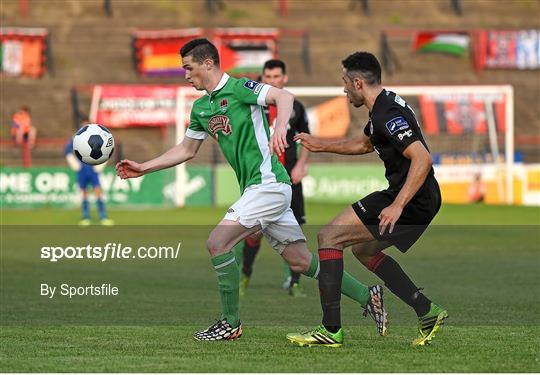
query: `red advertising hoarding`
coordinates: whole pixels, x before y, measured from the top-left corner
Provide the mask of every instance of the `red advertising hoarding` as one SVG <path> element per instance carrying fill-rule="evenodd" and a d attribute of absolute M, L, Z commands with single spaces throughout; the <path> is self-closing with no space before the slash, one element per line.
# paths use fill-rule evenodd
<path fill-rule="evenodd" d="M 91 121 L 102 124 L 108 127 L 114 128 L 134 126 L 163 126 L 175 124 L 176 99 L 178 86 L 152 85 L 98 85 L 94 87 L 91 112 Z"/>

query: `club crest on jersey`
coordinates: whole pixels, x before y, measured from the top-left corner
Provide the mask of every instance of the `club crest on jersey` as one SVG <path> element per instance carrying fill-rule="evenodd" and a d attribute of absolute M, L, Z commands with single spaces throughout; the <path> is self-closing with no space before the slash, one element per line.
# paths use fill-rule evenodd
<path fill-rule="evenodd" d="M 226 99 L 222 99 L 220 102 L 220 110 L 223 114 L 224 113 L 227 111 L 228 105 L 228 100 Z"/>
<path fill-rule="evenodd" d="M 208 130 L 217 140 L 218 134 L 216 133 L 220 130 L 222 134 L 227 136 L 231 134 L 232 130 L 231 125 L 227 116 L 223 115 L 217 115 L 209 119 L 208 125 Z"/>
<path fill-rule="evenodd" d="M 386 127 L 391 135 L 393 135 L 398 132 L 402 130 L 410 128 L 409 127 L 409 125 L 402 115 L 391 120 L 386 123 Z"/>

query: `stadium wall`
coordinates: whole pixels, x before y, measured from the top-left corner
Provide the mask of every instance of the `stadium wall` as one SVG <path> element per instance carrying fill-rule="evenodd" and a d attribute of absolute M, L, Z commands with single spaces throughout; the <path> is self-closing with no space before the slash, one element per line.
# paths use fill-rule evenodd
<path fill-rule="evenodd" d="M 77 185 L 75 173 L 68 168 L 58 167 L 4 168 L 0 174 L 0 205 L 4 208 L 29 209 L 40 207 L 73 208 L 79 206 L 81 197 Z M 336 203 L 349 204 L 374 191 L 386 188 L 387 183 L 384 177 L 384 168 L 379 164 L 315 164 L 310 167 L 310 172 L 303 182 L 304 194 L 307 202 L 320 203 Z M 491 204 L 504 204 L 506 195 L 503 182 L 505 178 L 504 171 L 496 164 L 484 165 L 441 165 L 435 166 L 436 175 L 440 184 L 444 203 L 453 203 L 462 204 L 480 202 Z M 113 168 L 107 168 L 101 176 L 102 189 L 109 206 L 118 208 L 175 207 L 175 170 L 167 170 L 154 173 L 138 179 L 122 180 L 116 177 Z M 185 206 L 228 206 L 238 199 L 240 192 L 233 170 L 227 164 L 220 164 L 213 170 L 211 166 L 188 165 L 186 169 L 187 178 L 184 184 Z M 514 192 L 513 203 L 517 205 L 531 205 L 540 206 L 540 164 L 517 164 L 514 169 L 513 184 Z"/>

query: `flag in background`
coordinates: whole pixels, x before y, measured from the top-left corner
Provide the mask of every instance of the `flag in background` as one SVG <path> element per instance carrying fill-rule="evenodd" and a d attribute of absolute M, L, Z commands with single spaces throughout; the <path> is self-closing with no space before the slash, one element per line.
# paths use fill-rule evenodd
<path fill-rule="evenodd" d="M 0 60 L 1 72 L 13 76 L 29 76 L 33 78 L 37 78 L 43 74 L 46 68 L 45 65 L 46 60 L 45 53 L 48 47 L 47 40 L 48 30 L 39 28 L 16 28 L 4 27 L 0 29 Z"/>
<path fill-rule="evenodd" d="M 463 56 L 469 51 L 470 38 L 467 33 L 432 32 L 425 31 L 421 31 L 416 33 L 413 44 L 413 47 L 416 52 L 435 52 L 448 54 L 456 56 Z"/>

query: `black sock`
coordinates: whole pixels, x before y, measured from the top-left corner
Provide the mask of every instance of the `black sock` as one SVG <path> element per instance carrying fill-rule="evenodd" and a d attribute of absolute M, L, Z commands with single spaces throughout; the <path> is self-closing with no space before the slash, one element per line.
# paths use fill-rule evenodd
<path fill-rule="evenodd" d="M 381 252 L 370 261 L 368 268 L 378 276 L 385 284 L 389 290 L 415 310 L 416 314 L 420 317 L 429 312 L 431 301 L 420 292 L 419 289 L 411 280 L 396 261 L 391 257 Z"/>
<path fill-rule="evenodd" d="M 319 283 L 320 297 L 323 314 L 323 318 L 322 323 L 326 329 L 332 333 L 336 333 L 341 327 L 340 305 L 341 293 L 341 288 L 343 273 L 343 255 L 341 250 L 324 248 L 319 250 L 320 270 L 318 279 Z"/>
<path fill-rule="evenodd" d="M 291 285 L 295 284 L 299 283 L 300 275 L 302 274 L 290 270 L 291 278 L 290 282 L 290 286 L 293 286 Z"/>
<path fill-rule="evenodd" d="M 250 277 L 252 273 L 252 269 L 255 258 L 259 250 L 261 245 L 260 240 L 253 240 L 246 237 L 243 252 L 243 260 L 242 273 L 249 277 Z"/>

